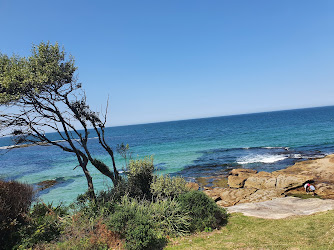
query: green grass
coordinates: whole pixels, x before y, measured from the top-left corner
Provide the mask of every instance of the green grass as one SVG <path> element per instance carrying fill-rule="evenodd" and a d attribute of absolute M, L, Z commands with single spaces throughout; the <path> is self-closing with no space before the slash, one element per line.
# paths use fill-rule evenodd
<path fill-rule="evenodd" d="M 322 199 L 322 197 L 318 195 L 315 195 L 303 193 L 288 193 L 287 196 L 297 197 L 298 198 L 305 199 L 314 198 L 318 198 Z"/>
<path fill-rule="evenodd" d="M 292 217 L 284 219 L 275 220 L 263 219 L 252 217 L 247 217 L 240 214 L 234 214 L 230 215 L 227 225 L 220 230 L 216 230 L 210 233 L 200 233 L 196 235 L 173 239 L 168 245 L 166 249 L 236 249 L 240 248 L 247 249 L 251 248 L 262 249 L 334 249 L 334 210 L 313 215 L 307 216 Z"/>

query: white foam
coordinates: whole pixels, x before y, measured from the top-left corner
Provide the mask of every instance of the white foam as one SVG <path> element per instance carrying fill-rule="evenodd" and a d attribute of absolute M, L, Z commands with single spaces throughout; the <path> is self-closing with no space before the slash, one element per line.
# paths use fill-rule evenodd
<path fill-rule="evenodd" d="M 283 155 L 275 155 L 266 154 L 262 155 L 250 155 L 243 157 L 237 160 L 238 165 L 239 164 L 243 164 L 258 163 L 272 163 L 286 159 L 289 156 Z"/>
<path fill-rule="evenodd" d="M 280 149 L 289 150 L 289 147 L 263 147 L 261 148 L 268 149 Z"/>
<path fill-rule="evenodd" d="M 291 157 L 292 158 L 302 159 L 304 157 L 300 154 L 292 154 Z"/>

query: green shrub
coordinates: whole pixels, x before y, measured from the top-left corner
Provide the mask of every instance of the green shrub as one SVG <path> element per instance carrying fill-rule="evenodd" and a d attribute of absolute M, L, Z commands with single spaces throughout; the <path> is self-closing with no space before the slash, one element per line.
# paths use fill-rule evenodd
<path fill-rule="evenodd" d="M 127 230 L 126 241 L 126 248 L 135 250 L 144 249 L 157 249 L 161 248 L 165 244 L 166 240 L 162 235 L 157 234 L 156 230 L 152 227 L 152 223 L 148 219 L 148 217 L 142 216 L 136 216 L 134 219 L 129 221 L 128 225 L 129 229 Z"/>
<path fill-rule="evenodd" d="M 97 203 L 99 204 L 103 204 L 107 202 L 120 202 L 123 196 L 127 194 L 128 192 L 128 183 L 127 179 L 123 178 L 117 183 L 119 184 L 115 187 L 111 187 L 107 190 L 104 190 L 98 193 L 97 198 Z"/>
<path fill-rule="evenodd" d="M 34 194 L 33 187 L 30 185 L 21 183 L 14 181 L 10 181 L 8 182 L 0 180 L 0 246 L 4 248 L 11 248 L 19 239 L 15 232 L 24 224 L 26 219 L 26 215 L 31 205 L 33 198 Z"/>
<path fill-rule="evenodd" d="M 186 212 L 182 209 L 181 204 L 174 199 L 166 199 L 162 200 L 158 200 L 154 202 L 151 202 L 147 208 L 147 213 L 150 213 L 157 229 L 162 231 L 163 235 L 174 236 L 182 236 L 190 232 L 191 219 L 192 219 L 188 212 Z"/>
<path fill-rule="evenodd" d="M 153 178 L 154 165 L 153 164 L 153 157 L 147 157 L 140 160 L 130 160 L 129 165 L 129 170 L 127 174 L 128 178 L 127 185 L 127 193 L 132 197 L 141 199 L 145 198 L 146 199 L 151 199 L 152 194 L 151 193 L 150 186 L 152 182 Z"/>
<path fill-rule="evenodd" d="M 100 204 L 97 203 L 97 202 L 90 199 L 88 192 L 86 192 L 86 193 L 78 195 L 76 201 L 70 205 L 70 207 L 75 213 L 79 213 L 83 215 L 81 216 L 92 218 L 94 218 L 100 214 Z"/>
<path fill-rule="evenodd" d="M 164 198 L 168 197 L 173 198 L 176 196 L 186 192 L 190 190 L 188 189 L 186 185 L 187 183 L 184 178 L 180 177 L 171 177 L 168 175 L 164 176 L 160 175 L 162 176 L 155 176 L 151 184 L 151 190 L 152 194 L 156 197 L 160 197 Z"/>
<path fill-rule="evenodd" d="M 28 223 L 23 227 L 18 232 L 21 238 L 21 242 L 18 248 L 28 248 L 33 246 L 38 243 L 49 242 L 59 237 L 63 229 L 61 221 L 63 217 L 68 215 L 67 208 L 60 205 L 56 207 L 52 207 L 52 204 L 37 203 L 31 210 L 28 217 Z"/>
<path fill-rule="evenodd" d="M 191 231 L 202 231 L 206 228 L 219 228 L 225 221 L 227 217 L 225 210 L 221 208 L 209 197 L 204 193 L 200 191 L 192 191 L 185 193 L 178 196 L 177 199 L 181 204 L 182 210 L 187 211 L 192 218 L 192 222 L 190 228 Z"/>
<path fill-rule="evenodd" d="M 121 203 L 117 204 L 114 211 L 108 219 L 108 225 L 111 230 L 119 233 L 127 240 L 125 245 L 127 249 L 154 249 L 161 248 L 166 242 L 165 238 L 160 231 L 156 229 L 155 223 L 152 219 L 152 215 L 148 212 L 150 203 L 146 201 L 139 202 L 126 196 L 124 196 Z"/>

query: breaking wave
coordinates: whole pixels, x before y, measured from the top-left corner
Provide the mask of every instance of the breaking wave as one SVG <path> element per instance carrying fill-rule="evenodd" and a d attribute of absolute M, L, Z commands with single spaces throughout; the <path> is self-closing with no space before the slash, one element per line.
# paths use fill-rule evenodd
<path fill-rule="evenodd" d="M 260 163 L 272 163 L 283 160 L 288 158 L 288 156 L 286 155 L 272 155 L 266 154 L 264 155 L 250 155 L 239 158 L 237 161 L 238 164 L 243 164 Z"/>

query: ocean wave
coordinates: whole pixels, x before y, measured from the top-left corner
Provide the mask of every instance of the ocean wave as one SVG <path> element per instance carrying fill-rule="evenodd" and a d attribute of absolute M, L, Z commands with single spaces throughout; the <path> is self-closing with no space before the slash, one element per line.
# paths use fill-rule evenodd
<path fill-rule="evenodd" d="M 275 147 L 265 146 L 267 147 L 262 147 L 260 148 L 267 149 L 281 149 L 288 150 L 291 148 L 287 147 Z"/>
<path fill-rule="evenodd" d="M 1 145 L 0 150 L 4 150 L 13 148 L 16 147 L 12 145 L 10 146 L 2 146 Z"/>
<path fill-rule="evenodd" d="M 265 154 L 263 155 L 250 155 L 237 159 L 237 163 L 240 164 L 261 163 L 272 163 L 286 159 L 289 156 L 285 155 L 273 155 Z"/>
<path fill-rule="evenodd" d="M 281 152 L 289 151 L 290 149 L 290 147 L 282 146 L 284 147 L 268 146 L 257 146 L 255 147 L 245 147 L 227 148 L 219 148 L 207 150 L 199 151 L 196 152 L 201 153 L 208 154 L 221 153 L 235 151 L 257 151 L 266 152 L 270 151 Z"/>
<path fill-rule="evenodd" d="M 300 159 L 303 159 L 304 157 L 303 158 L 302 154 L 297 153 L 296 154 L 292 154 L 291 153 L 290 158 Z"/>

